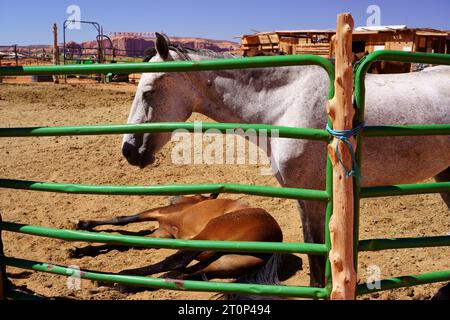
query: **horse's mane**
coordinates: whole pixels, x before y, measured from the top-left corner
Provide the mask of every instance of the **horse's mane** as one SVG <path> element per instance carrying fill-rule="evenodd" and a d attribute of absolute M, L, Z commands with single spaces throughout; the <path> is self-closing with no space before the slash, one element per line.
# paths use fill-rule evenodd
<path fill-rule="evenodd" d="M 216 52 L 209 49 L 194 49 L 186 48 L 186 50 L 190 53 L 199 55 L 204 56 L 220 59 L 227 58 L 237 58 L 240 56 L 231 53 L 229 52 Z"/>
<path fill-rule="evenodd" d="M 191 60 L 188 54 L 192 54 L 219 59 L 231 58 L 235 58 L 240 57 L 228 52 L 216 52 L 209 49 L 195 49 L 183 47 L 181 44 L 169 44 L 169 50 L 177 52 L 180 57 L 184 60 Z M 144 57 L 143 61 L 146 62 L 150 61 L 156 54 L 157 56 L 157 51 L 155 47 L 150 47 L 144 50 Z"/>

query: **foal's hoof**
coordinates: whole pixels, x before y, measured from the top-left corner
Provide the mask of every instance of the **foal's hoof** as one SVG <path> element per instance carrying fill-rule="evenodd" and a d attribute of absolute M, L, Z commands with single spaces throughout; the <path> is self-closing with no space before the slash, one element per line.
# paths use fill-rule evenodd
<path fill-rule="evenodd" d="M 73 222 L 73 228 L 76 230 L 92 230 L 92 226 L 91 228 L 89 221 L 81 220 L 76 220 L 74 221 Z"/>
<path fill-rule="evenodd" d="M 81 254 L 80 253 L 80 249 L 75 247 L 76 248 L 69 248 L 67 251 L 68 257 L 71 258 L 80 258 Z"/>
<path fill-rule="evenodd" d="M 101 281 L 97 280 L 93 281 L 94 285 L 100 290 L 101 287 L 102 289 L 103 290 L 110 289 L 115 287 L 114 283 Z"/>
<path fill-rule="evenodd" d="M 130 294 L 131 293 L 136 293 L 148 290 L 149 288 L 138 287 L 125 285 L 116 285 L 115 284 L 114 289 L 121 293 L 125 294 L 126 293 Z"/>

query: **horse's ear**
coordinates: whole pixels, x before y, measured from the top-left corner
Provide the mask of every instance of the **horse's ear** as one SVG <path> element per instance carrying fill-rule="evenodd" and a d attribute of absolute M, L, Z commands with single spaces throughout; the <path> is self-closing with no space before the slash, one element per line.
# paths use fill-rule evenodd
<path fill-rule="evenodd" d="M 157 32 L 155 33 L 156 37 L 156 41 L 155 46 L 157 51 L 159 55 L 164 61 L 169 59 L 169 48 L 168 37 L 163 34 Z"/>
<path fill-rule="evenodd" d="M 179 203 L 184 200 L 184 197 L 182 196 L 174 196 L 169 198 L 169 205 L 174 205 Z"/>

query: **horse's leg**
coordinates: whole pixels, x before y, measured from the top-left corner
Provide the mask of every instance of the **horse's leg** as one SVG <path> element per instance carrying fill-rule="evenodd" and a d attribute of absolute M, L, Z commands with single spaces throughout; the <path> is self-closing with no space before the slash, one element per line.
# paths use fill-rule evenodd
<path fill-rule="evenodd" d="M 148 210 L 137 214 L 129 216 L 121 216 L 110 219 L 104 220 L 79 220 L 75 225 L 76 230 L 90 230 L 98 226 L 107 225 L 111 225 L 122 226 L 126 225 L 130 223 L 134 223 L 148 221 L 154 221 L 158 219 L 152 214 L 155 210 Z"/>
<path fill-rule="evenodd" d="M 274 149 L 273 158 L 273 162 L 276 169 L 276 178 L 283 187 L 304 188 L 314 190 L 324 190 L 326 183 L 326 161 L 327 157 L 325 144 L 312 141 L 295 141 L 289 140 L 283 142 L 282 138 L 280 143 L 277 139 L 271 149 Z M 304 242 L 309 243 L 316 243 L 323 244 L 325 239 L 325 222 L 326 202 L 298 200 L 299 206 L 304 238 Z M 324 256 L 308 255 L 310 271 L 310 285 L 316 287 L 324 287 L 325 283 L 325 262 L 326 260 Z M 300 152 L 297 156 L 295 152 Z M 293 150 L 302 150 L 294 152 Z"/>
<path fill-rule="evenodd" d="M 325 241 L 325 227 L 324 223 L 325 221 L 326 203 L 313 201 L 299 201 L 303 231 L 304 239 L 305 243 L 319 243 L 323 244 Z M 316 287 L 325 287 L 325 264 L 326 260 L 324 256 L 308 255 L 310 271 L 310 285 Z"/>
<path fill-rule="evenodd" d="M 440 289 L 432 299 L 435 300 L 450 300 L 450 283 L 448 283 L 448 284 Z M 449 182 L 450 180 L 450 167 L 445 170 L 439 174 L 435 176 L 435 180 L 438 182 Z M 445 192 L 447 193 L 441 193 L 441 196 L 444 201 L 449 209 L 450 211 L 450 192 Z"/>
<path fill-rule="evenodd" d="M 435 180 L 438 182 L 450 182 L 450 167 L 447 169 L 435 176 Z M 445 192 L 447 193 L 441 193 L 441 196 L 444 201 L 449 209 L 450 209 L 450 192 Z"/>

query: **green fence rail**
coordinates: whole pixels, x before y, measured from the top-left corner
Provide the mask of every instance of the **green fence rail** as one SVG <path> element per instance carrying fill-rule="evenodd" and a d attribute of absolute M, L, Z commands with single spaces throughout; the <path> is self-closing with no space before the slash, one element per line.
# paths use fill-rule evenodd
<path fill-rule="evenodd" d="M 357 290 L 358 295 L 368 294 L 371 293 L 394 289 L 398 288 L 409 287 L 417 285 L 433 283 L 447 281 L 450 279 L 450 270 L 446 271 L 443 271 L 427 273 L 416 275 L 404 276 L 400 277 L 381 280 L 378 285 L 372 284 L 364 284 L 358 285 Z"/>
<path fill-rule="evenodd" d="M 96 281 L 115 283 L 126 285 L 147 287 L 176 290 L 215 292 L 234 293 L 267 296 L 290 296 L 307 298 L 322 299 L 328 297 L 328 290 L 323 288 L 292 286 L 280 286 L 251 284 L 229 283 L 206 281 L 197 281 L 189 280 L 179 281 L 175 280 L 158 278 L 101 273 L 97 272 L 73 269 L 56 265 L 21 259 L 5 257 L 4 261 L 6 265 L 19 268 L 61 275 L 69 277 L 73 275 L 80 276 L 80 278 Z"/>
<path fill-rule="evenodd" d="M 168 280 L 156 278 L 129 276 L 83 271 L 80 276 L 87 279 L 178 290 L 228 292 L 263 295 L 290 296 L 316 298 L 327 298 L 331 291 L 331 274 L 328 256 L 330 245 L 329 227 L 325 228 L 325 244 L 295 243 L 271 243 L 158 239 L 56 229 L 7 222 L 3 222 L 0 226 L 5 231 L 16 232 L 71 241 L 83 241 L 148 247 L 197 250 L 209 250 L 227 252 L 261 252 L 302 253 L 327 256 L 326 270 L 327 288 L 321 288 L 286 286 L 277 286 L 213 282 L 185 281 L 183 287 Z M 330 82 L 328 99 L 334 97 L 334 67 L 329 60 L 314 55 L 293 55 L 291 56 L 263 57 L 198 61 L 179 61 L 159 63 L 143 63 L 48 66 L 0 67 L 0 75 L 34 75 L 111 73 L 172 72 L 188 72 L 214 70 L 312 65 L 322 67 L 328 75 Z M 326 227 L 332 214 L 332 163 L 327 159 L 326 190 L 313 190 L 232 184 L 177 185 L 149 186 L 100 186 L 54 183 L 5 179 L 0 179 L 0 188 L 83 194 L 112 195 L 165 195 L 205 193 L 209 192 L 238 193 L 284 198 L 327 201 Z M 181 129 L 191 132 L 214 130 L 226 133 L 230 130 L 252 130 L 265 133 L 270 137 L 274 131 L 277 137 L 284 138 L 306 139 L 327 142 L 331 140 L 329 133 L 322 129 L 295 128 L 265 125 L 209 123 L 152 123 L 137 125 L 110 125 L 20 128 L 0 128 L 0 137 L 28 137 L 51 136 L 94 135 L 163 132 L 170 132 Z M 70 276 L 72 272 L 69 268 L 7 257 L 4 262 L 10 266 Z"/>
<path fill-rule="evenodd" d="M 413 184 L 407 185 L 368 187 L 364 188 L 360 186 L 359 181 L 355 181 L 354 193 L 355 205 L 354 245 L 355 251 L 355 268 L 357 268 L 358 251 L 376 251 L 394 249 L 450 246 L 450 238 L 449 236 L 396 239 L 375 239 L 359 241 L 359 221 L 360 199 L 367 198 L 432 193 L 450 192 L 450 182 Z M 391 61 L 445 65 L 450 65 L 450 55 L 442 54 L 434 54 L 414 53 L 399 51 L 391 51 L 385 50 L 372 53 L 365 57 L 356 69 L 354 91 L 355 104 L 358 109 L 358 123 L 364 122 L 365 110 L 365 76 L 371 64 L 377 61 Z M 357 137 L 357 149 L 356 156 L 359 167 L 361 168 L 363 137 L 417 136 L 434 135 L 450 135 L 450 124 L 439 125 L 367 126 Z M 427 273 L 420 275 L 402 277 L 383 280 L 375 288 L 373 284 L 360 284 L 356 290 L 358 295 L 403 287 L 407 287 L 420 284 L 445 281 L 450 280 L 450 270 L 444 271 Z"/>
<path fill-rule="evenodd" d="M 238 184 L 222 184 L 180 185 L 142 186 L 101 185 L 91 185 L 41 182 L 6 179 L 0 179 L 0 187 L 7 188 L 25 190 L 53 192 L 80 194 L 107 195 L 157 195 L 161 196 L 176 195 L 186 195 L 206 193 L 242 193 L 259 196 L 271 196 L 280 198 L 329 201 L 330 197 L 326 191 L 315 190 L 295 188 L 286 188 L 265 186 L 261 186 Z"/>
<path fill-rule="evenodd" d="M 436 236 L 434 237 L 408 238 L 390 239 L 373 239 L 363 240 L 359 241 L 359 251 L 378 251 L 395 249 L 418 248 L 431 247 L 450 246 L 450 236 Z"/>
<path fill-rule="evenodd" d="M 239 132 L 240 130 L 266 134 L 270 137 L 275 134 L 281 138 L 296 138 L 301 139 L 306 138 L 311 140 L 326 141 L 330 140 L 330 134 L 325 130 L 321 129 L 299 128 L 268 125 L 240 124 L 214 123 L 206 123 L 169 122 L 165 123 L 153 123 L 139 124 L 117 125 L 72 126 L 60 127 L 43 127 L 21 128 L 0 128 L 0 137 L 22 137 L 45 136 L 101 135 L 119 134 L 142 133 L 171 132 L 177 130 L 185 130 L 191 132 L 204 132 L 214 130 L 224 133 L 228 133 L 227 131 Z"/>
<path fill-rule="evenodd" d="M 119 275 L 87 271 L 80 272 L 83 278 L 108 282 L 178 290 L 206 291 L 266 295 L 307 297 L 319 299 L 329 297 L 331 290 L 331 275 L 328 254 L 330 247 L 329 229 L 325 227 L 325 244 L 289 243 L 267 243 L 203 241 L 156 239 L 57 229 L 4 222 L 0 225 L 2 230 L 73 241 L 84 241 L 150 247 L 215 250 L 235 252 L 250 251 L 291 253 L 295 252 L 327 256 L 326 272 L 327 288 L 296 287 L 292 286 L 274 286 L 213 282 L 185 281 L 183 287 L 169 280 L 154 278 Z M 190 62 L 182 61 L 158 63 L 142 63 L 99 65 L 82 65 L 15 67 L 0 67 L 0 75 L 32 75 L 112 73 L 170 72 L 186 72 L 231 69 L 277 67 L 303 65 L 315 65 L 324 68 L 330 78 L 329 100 L 334 96 L 334 67 L 327 59 L 310 55 L 285 56 L 214 60 Z M 41 191 L 92 194 L 136 194 L 159 195 L 188 194 L 212 192 L 239 193 L 286 198 L 327 201 L 326 227 L 332 214 L 332 165 L 327 156 L 326 190 L 314 190 L 228 184 L 145 186 L 97 186 L 0 179 L 0 187 Z M 372 239 L 359 241 L 359 206 L 361 198 L 366 198 L 425 193 L 450 192 L 449 182 L 408 185 L 363 187 L 355 179 L 355 224 L 354 228 L 355 264 L 356 268 L 358 251 L 373 251 L 408 248 L 449 246 L 450 236 L 395 239 Z M 0 137 L 62 136 L 71 135 L 116 134 L 153 132 L 169 132 L 180 128 L 194 133 L 200 126 L 190 123 L 158 123 L 139 125 L 114 125 L 20 128 L 0 128 Z M 359 109 L 357 121 L 364 122 L 365 92 L 364 78 L 371 63 L 382 60 L 450 65 L 450 55 L 413 53 L 392 51 L 378 51 L 367 56 L 357 68 L 355 78 L 355 105 Z M 450 135 L 450 124 L 439 125 L 373 126 L 366 127 L 357 137 L 357 161 L 361 168 L 362 137 Z M 270 137 L 274 129 L 280 138 L 306 139 L 329 142 L 331 137 L 326 130 L 282 127 L 262 125 L 224 124 L 209 124 L 201 123 L 201 132 L 214 129 L 226 134 L 228 130 L 265 130 Z M 357 287 L 357 293 L 362 294 L 420 284 L 450 280 L 450 271 L 442 271 L 382 280 L 379 287 L 371 288 L 370 284 L 362 284 Z M 76 271 L 64 267 L 7 257 L 3 262 L 10 266 L 69 276 Z"/>
<path fill-rule="evenodd" d="M 258 242 L 226 241 L 190 240 L 181 240 L 120 235 L 104 233 L 59 229 L 6 222 L 0 223 L 2 230 L 19 233 L 58 239 L 69 241 L 77 241 L 101 243 L 139 247 L 158 248 L 181 249 L 198 250 L 198 249 L 214 251 L 229 252 L 263 252 L 268 253 L 272 252 L 285 253 L 303 253 L 315 255 L 326 255 L 329 249 L 324 244 L 302 243 Z"/>

